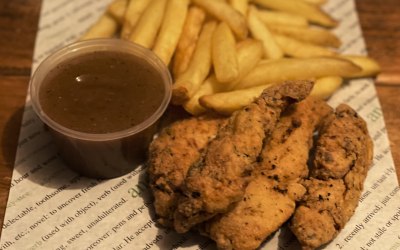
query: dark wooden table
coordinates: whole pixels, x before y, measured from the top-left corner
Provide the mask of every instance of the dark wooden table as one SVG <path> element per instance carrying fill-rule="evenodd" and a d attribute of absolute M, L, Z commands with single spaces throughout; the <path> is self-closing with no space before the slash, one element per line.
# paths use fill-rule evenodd
<path fill-rule="evenodd" d="M 0 225 L 2 225 L 8 194 L 15 156 L 18 137 L 31 69 L 33 51 L 41 2 L 37 0 L 0 0 Z M 398 102 L 400 95 L 400 5 L 398 0 L 356 0 L 359 15 L 369 54 L 379 62 L 382 68 L 382 73 L 376 78 L 376 86 L 383 111 L 389 135 L 390 142 L 398 177 L 400 177 L 400 133 L 398 129 L 400 124 L 400 106 Z"/>

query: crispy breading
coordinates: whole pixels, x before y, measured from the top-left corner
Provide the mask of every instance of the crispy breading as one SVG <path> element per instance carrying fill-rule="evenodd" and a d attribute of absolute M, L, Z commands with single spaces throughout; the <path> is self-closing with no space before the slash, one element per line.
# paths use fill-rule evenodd
<path fill-rule="evenodd" d="M 369 162 L 372 157 L 372 147 L 367 147 L 370 143 L 365 144 L 368 136 L 368 132 L 365 122 L 360 118 L 356 112 L 346 105 L 339 105 L 336 111 L 336 116 L 332 115 L 326 119 L 320 131 L 321 135 L 318 142 L 314 163 L 314 168 L 312 176 L 322 179 L 334 178 L 336 179 L 343 178 L 355 165 L 356 161 L 360 162 L 358 166 L 365 165 L 365 161 Z M 361 158 L 356 154 L 362 151 L 366 153 Z M 367 172 L 368 168 L 362 167 L 362 172 Z M 338 131 L 344 132 L 339 134 Z"/>
<path fill-rule="evenodd" d="M 298 238 L 304 249 L 312 249 L 322 244 L 330 241 L 337 233 L 338 229 L 342 227 L 343 221 L 342 214 L 340 210 L 343 206 L 343 199 L 346 189 L 343 180 L 339 179 L 320 180 L 312 178 L 304 182 L 307 191 L 304 197 L 304 202 L 297 208 L 291 221 L 291 229 Z"/>
<path fill-rule="evenodd" d="M 216 138 L 210 142 L 204 154 L 190 169 L 184 185 L 183 193 L 174 217 L 174 225 L 177 232 L 185 232 L 197 224 L 207 220 L 219 213 L 223 213 L 230 209 L 234 203 L 242 199 L 248 182 L 248 178 L 258 157 L 261 151 L 265 137 L 271 134 L 282 112 L 291 104 L 304 99 L 309 93 L 312 87 L 312 81 L 298 81 L 296 82 L 287 82 L 270 88 L 264 91 L 259 98 L 242 110 L 235 112 L 230 118 L 227 125 L 220 129 Z"/>
<path fill-rule="evenodd" d="M 309 157 L 309 152 L 312 146 L 313 134 L 323 118 L 333 110 L 323 101 L 309 97 L 303 101 L 288 108 L 282 116 L 264 147 L 253 172 L 254 179 L 252 179 L 246 189 L 243 199 L 237 203 L 233 209 L 225 214 L 213 218 L 210 222 L 206 222 L 205 234 L 215 240 L 219 249 L 232 249 L 249 250 L 256 249 L 266 238 L 280 227 L 293 213 L 295 209 L 295 201 L 301 198 L 305 191 L 304 187 L 296 182 L 308 176 L 307 162 Z"/>
<path fill-rule="evenodd" d="M 185 178 L 190 165 L 194 163 L 199 157 L 204 148 L 211 139 L 215 137 L 219 128 L 225 123 L 227 119 L 214 116 L 203 116 L 199 117 L 194 117 L 178 121 L 163 129 L 159 135 L 151 144 L 149 150 L 148 170 L 151 188 L 154 196 L 154 203 L 156 214 L 159 217 L 158 222 L 166 226 L 172 226 L 173 213 L 176 207 L 177 197 L 176 192 L 180 192 L 180 187 Z"/>
<path fill-rule="evenodd" d="M 270 178 L 274 178 L 283 183 L 291 181 L 299 181 L 300 179 L 308 177 L 308 168 L 307 163 L 310 150 L 313 144 L 313 133 L 320 124 L 323 118 L 333 111 L 324 101 L 312 97 L 308 97 L 307 99 L 289 108 L 281 118 L 271 137 L 260 155 L 262 161 L 257 170 Z"/>
<path fill-rule="evenodd" d="M 295 208 L 295 202 L 287 195 L 285 191 L 277 188 L 278 184 L 276 181 L 267 179 L 263 176 L 257 176 L 250 182 L 246 188 L 244 196 L 241 201 L 237 203 L 233 209 L 225 214 L 216 216 L 210 223 L 207 222 L 204 230 L 205 234 L 213 239 L 217 243 L 218 249 L 234 250 L 255 250 L 264 241 L 266 237 L 279 228 L 292 214 Z"/>
<path fill-rule="evenodd" d="M 328 117 L 325 121 L 319 132 L 319 136 L 316 147 L 315 158 L 313 162 L 313 167 L 310 172 L 312 178 L 305 182 L 307 193 L 296 210 L 294 216 L 291 221 L 291 229 L 302 245 L 304 249 L 314 249 L 332 240 L 344 226 L 353 214 L 358 204 L 358 200 L 362 191 L 364 181 L 368 170 L 372 162 L 373 151 L 373 146 L 372 141 L 369 135 L 365 121 L 353 110 L 348 106 L 343 104 L 337 107 L 336 112 Z M 316 218 L 321 223 L 315 223 Z"/>

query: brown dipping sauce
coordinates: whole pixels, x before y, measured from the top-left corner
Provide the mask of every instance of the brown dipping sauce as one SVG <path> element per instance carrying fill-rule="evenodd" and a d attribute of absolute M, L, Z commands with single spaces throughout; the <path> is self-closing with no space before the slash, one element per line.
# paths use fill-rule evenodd
<path fill-rule="evenodd" d="M 97 134 L 111 133 L 127 129 L 139 124 L 145 120 L 157 110 L 164 98 L 165 90 L 162 77 L 146 60 L 122 52 L 112 51 L 98 51 L 85 54 L 65 61 L 54 67 L 44 79 L 39 92 L 39 101 L 45 113 L 54 121 L 68 128 L 76 131 Z"/>

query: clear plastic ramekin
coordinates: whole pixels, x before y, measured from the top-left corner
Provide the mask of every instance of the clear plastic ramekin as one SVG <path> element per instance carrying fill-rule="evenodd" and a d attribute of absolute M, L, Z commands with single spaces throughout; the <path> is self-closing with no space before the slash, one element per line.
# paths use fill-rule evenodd
<path fill-rule="evenodd" d="M 157 123 L 169 104 L 172 88 L 172 80 L 168 69 L 164 63 L 151 51 L 139 45 L 130 42 L 117 39 L 94 39 L 74 43 L 63 48 L 46 58 L 39 66 L 33 75 L 30 81 L 30 93 L 32 105 L 34 110 L 39 117 L 49 128 L 58 147 L 61 156 L 70 167 L 76 171 L 88 177 L 103 178 L 111 178 L 123 175 L 131 171 L 141 163 L 145 158 L 148 146 L 156 132 L 157 127 Z M 40 87 L 49 72 L 62 62 L 90 53 L 100 51 L 112 51 L 125 53 L 143 59 L 159 73 L 163 81 L 163 86 L 165 90 L 164 96 L 160 105 L 153 114 L 139 124 L 124 130 L 109 133 L 99 134 L 86 133 L 70 129 L 56 122 L 45 113 L 41 105 L 39 98 Z"/>

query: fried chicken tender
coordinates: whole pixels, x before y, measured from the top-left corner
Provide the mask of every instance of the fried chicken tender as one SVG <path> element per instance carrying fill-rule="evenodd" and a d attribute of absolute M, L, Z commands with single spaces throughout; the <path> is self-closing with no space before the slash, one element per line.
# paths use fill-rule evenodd
<path fill-rule="evenodd" d="M 281 225 L 285 221 L 291 216 L 295 208 L 295 202 L 282 190 L 277 189 L 277 182 L 273 180 L 269 180 L 263 176 L 257 176 L 249 182 L 242 200 L 237 203 L 234 208 L 225 214 L 214 217 L 210 222 L 206 222 L 203 234 L 207 235 L 214 240 L 217 244 L 218 249 L 231 250 L 252 250 L 257 249 L 264 240 L 273 232 L 277 230 Z"/>
<path fill-rule="evenodd" d="M 205 225 L 205 234 L 215 240 L 219 249 L 226 249 L 249 250 L 256 249 L 264 240 L 281 226 L 293 213 L 295 209 L 295 201 L 301 198 L 305 191 L 304 187 L 297 182 L 308 176 L 308 170 L 307 163 L 313 142 L 313 134 L 323 118 L 333 110 L 323 101 L 309 97 L 303 101 L 292 106 L 283 114 L 263 149 L 252 175 L 254 176 L 247 187 L 243 199 L 237 203 L 233 209 L 225 214 L 217 216 Z"/>
<path fill-rule="evenodd" d="M 173 213 L 176 207 L 177 199 L 177 192 L 180 192 L 180 188 L 185 178 L 190 165 L 194 163 L 199 158 L 201 153 L 211 139 L 215 137 L 219 128 L 225 123 L 227 119 L 214 116 L 204 116 L 200 117 L 194 117 L 178 121 L 163 129 L 159 135 L 151 144 L 149 150 L 148 172 L 150 181 L 150 186 L 154 196 L 154 203 L 156 215 L 159 217 L 158 222 L 165 226 L 172 226 Z"/>
<path fill-rule="evenodd" d="M 313 84 L 309 81 L 298 81 L 296 82 L 287 82 L 267 89 L 251 104 L 241 110 L 236 112 L 230 117 L 227 125 L 220 129 L 216 138 L 210 142 L 202 157 L 196 163 L 191 166 L 183 187 L 183 195 L 174 216 L 174 226 L 176 231 L 182 233 L 187 231 L 195 225 L 205 221 L 220 213 L 226 213 L 234 204 L 242 199 L 248 182 L 248 177 L 253 169 L 253 165 L 261 151 L 265 137 L 271 134 L 282 112 L 292 103 L 303 100 L 309 94 Z"/>
<path fill-rule="evenodd" d="M 282 183 L 293 182 L 297 182 L 302 179 L 308 177 L 308 168 L 307 163 L 309 156 L 310 150 L 313 144 L 313 134 L 323 119 L 325 117 L 332 112 L 332 108 L 323 101 L 309 96 L 307 99 L 293 106 L 282 116 L 271 137 L 262 152 L 261 156 L 262 160 L 256 170 L 269 178 L 273 178 L 278 180 Z"/>
<path fill-rule="evenodd" d="M 342 104 L 337 108 L 335 113 L 329 116 L 324 122 L 319 132 L 319 136 L 316 147 L 315 158 L 313 162 L 313 167 L 310 172 L 312 178 L 304 183 L 307 191 L 299 206 L 296 210 L 291 222 L 290 228 L 302 245 L 304 249 L 314 249 L 332 240 L 345 225 L 353 214 L 358 204 L 358 200 L 362 191 L 367 172 L 372 162 L 373 152 L 373 144 L 368 132 L 365 121 L 352 109 L 348 105 Z"/>

